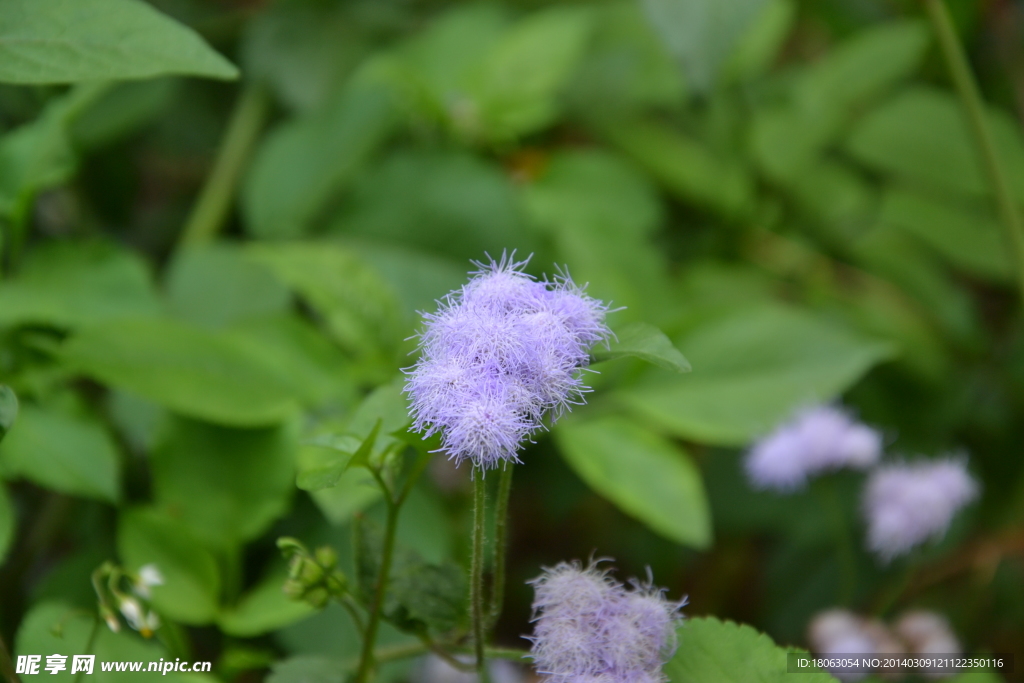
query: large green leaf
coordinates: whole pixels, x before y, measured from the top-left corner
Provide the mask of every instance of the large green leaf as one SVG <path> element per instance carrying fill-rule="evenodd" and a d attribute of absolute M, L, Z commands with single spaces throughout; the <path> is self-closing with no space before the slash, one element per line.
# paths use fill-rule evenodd
<path fill-rule="evenodd" d="M 739 445 L 775 426 L 802 405 L 829 400 L 859 379 L 869 368 L 894 353 L 891 344 L 864 338 L 799 310 L 773 305 L 737 311 L 702 324 L 677 340 L 677 346 L 685 351 L 694 368 L 692 375 L 667 377 L 654 376 L 638 386 L 617 394 L 629 407 L 677 436 L 709 443 Z"/>
<path fill-rule="evenodd" d="M 855 158 L 875 170 L 944 192 L 970 196 L 987 196 L 991 194 L 991 186 L 984 169 L 961 104 L 952 93 L 925 86 L 918 86 L 901 92 L 866 116 L 849 135 L 846 148 Z M 988 122 L 1002 166 L 1009 178 L 1010 188 L 1017 200 L 1024 200 L 1024 145 L 1018 125 L 1004 112 L 991 108 L 988 113 Z"/>
<path fill-rule="evenodd" d="M 17 521 L 15 515 L 15 511 L 4 484 L 0 480 L 0 565 L 3 565 L 8 549 L 13 541 L 17 525 Z"/>
<path fill-rule="evenodd" d="M 293 237 L 304 233 L 324 209 L 328 201 L 353 178 L 366 161 L 388 137 L 395 125 L 395 114 L 390 95 L 381 88 L 358 83 L 347 88 L 327 102 L 321 109 L 283 124 L 271 132 L 256 154 L 244 183 L 242 194 L 242 208 L 248 230 L 254 235 L 265 238 Z"/>
<path fill-rule="evenodd" d="M 626 357 L 635 357 L 663 368 L 682 373 L 689 372 L 692 367 L 680 351 L 673 346 L 671 340 L 660 330 L 646 323 L 635 323 L 616 331 L 616 339 L 612 341 L 607 349 L 598 347 L 591 352 L 595 363 Z"/>
<path fill-rule="evenodd" d="M 0 467 L 7 478 L 21 476 L 42 486 L 66 493 L 112 502 L 116 502 L 120 497 L 120 460 L 114 440 L 99 421 L 86 415 L 79 415 L 25 405 L 21 410 L 18 420 L 0 447 Z"/>
<path fill-rule="evenodd" d="M 0 325 L 37 324 L 68 327 L 105 322 L 119 318 L 155 315 L 160 309 L 146 264 L 137 255 L 103 242 L 54 241 L 39 246 L 28 255 L 18 277 L 0 284 Z"/>
<path fill-rule="evenodd" d="M 250 350 L 227 335 L 208 332 L 168 320 L 154 319 L 128 319 L 82 329 L 60 348 L 60 359 L 69 368 L 121 389 L 132 392 L 185 415 L 236 426 L 256 426 L 280 422 L 297 410 L 296 392 L 261 355 Z"/>
<path fill-rule="evenodd" d="M 282 587 L 288 575 L 284 570 L 271 573 L 242 597 L 235 606 L 222 612 L 218 619 L 218 625 L 224 633 L 232 636 L 246 638 L 274 631 L 304 619 L 316 610 L 306 602 L 294 600 L 284 594 Z"/>
<path fill-rule="evenodd" d="M 0 0 L 0 11 L 4 18 L 0 26 L 0 82 L 45 84 L 116 79 L 136 79 L 168 74 L 185 74 L 224 79 L 236 78 L 238 72 L 227 60 L 213 50 L 192 30 L 161 14 L 147 4 L 136 0 Z"/>
<path fill-rule="evenodd" d="M 575 472 L 595 490 L 629 514 L 664 536 L 679 543 L 699 548 L 706 548 L 711 542 L 711 521 L 705 492 L 699 471 L 686 452 L 674 444 L 625 418 L 611 416 L 595 419 L 570 419 L 558 424 L 555 433 L 561 452 Z"/>
<path fill-rule="evenodd" d="M 793 675 L 787 672 L 787 653 L 794 649 L 779 647 L 767 636 L 748 626 L 709 617 L 686 619 L 678 629 L 679 647 L 674 657 L 663 668 L 671 683 L 780 683 L 791 680 Z M 808 683 L 834 683 L 835 679 L 825 672 L 803 673 L 799 679 Z"/>
<path fill-rule="evenodd" d="M 752 22 L 758 17 L 767 0 L 735 0 L 727 3 L 714 0 L 644 0 L 643 4 L 652 23 L 669 49 L 684 66 L 691 87 L 699 91 L 709 91 L 718 81 L 720 69 L 732 53 Z"/>
<path fill-rule="evenodd" d="M 254 429 L 233 429 L 181 418 L 173 420 L 152 452 L 153 487 L 155 506 L 184 523 L 198 537 L 212 545 L 228 547 L 253 539 L 265 530 L 269 524 L 286 512 L 294 488 L 294 462 L 297 439 L 292 425 Z"/>
<path fill-rule="evenodd" d="M 182 523 L 153 509 L 137 508 L 122 513 L 118 524 L 117 545 L 119 555 L 128 569 L 135 571 L 146 565 L 155 565 L 163 577 L 165 583 L 151 588 L 153 605 L 162 614 L 173 620 L 192 625 L 210 624 L 216 617 L 219 609 L 220 577 L 214 556 L 203 545 L 199 537 L 195 535 Z"/>

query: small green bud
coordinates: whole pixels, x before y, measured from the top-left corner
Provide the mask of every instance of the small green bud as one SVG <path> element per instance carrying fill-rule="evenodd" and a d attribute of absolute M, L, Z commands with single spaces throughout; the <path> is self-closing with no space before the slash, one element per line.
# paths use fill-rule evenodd
<path fill-rule="evenodd" d="M 332 595 L 340 596 L 344 594 L 348 591 L 348 584 L 347 577 L 339 571 L 336 570 L 329 575 L 325 581 L 325 585 Z"/>
<path fill-rule="evenodd" d="M 317 563 L 306 556 L 303 560 L 297 579 L 307 586 L 313 586 L 321 583 L 325 577 L 325 572 Z"/>
<path fill-rule="evenodd" d="M 283 591 L 287 597 L 293 600 L 302 600 L 306 591 L 306 586 L 300 581 L 296 579 L 287 579 L 283 585 Z"/>
<path fill-rule="evenodd" d="M 315 587 L 307 592 L 304 597 L 305 601 L 316 608 L 322 608 L 326 606 L 330 598 L 330 594 L 326 588 L 320 587 Z"/>
<path fill-rule="evenodd" d="M 318 547 L 315 553 L 315 557 L 318 564 L 328 572 L 336 567 L 338 560 L 338 556 L 335 550 L 329 546 Z"/>

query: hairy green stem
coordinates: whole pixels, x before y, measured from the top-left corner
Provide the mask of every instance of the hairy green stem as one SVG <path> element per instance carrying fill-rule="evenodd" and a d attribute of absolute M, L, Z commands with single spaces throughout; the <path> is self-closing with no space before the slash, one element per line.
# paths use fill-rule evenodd
<path fill-rule="evenodd" d="M 1024 297 L 1024 226 L 1008 179 L 1001 165 L 986 117 L 985 108 L 977 84 L 946 7 L 942 0 L 923 0 L 950 74 L 968 118 L 972 133 L 994 193 L 1016 268 L 1021 293 Z"/>
<path fill-rule="evenodd" d="M 371 608 L 363 642 L 363 648 L 356 677 L 356 683 L 367 683 L 375 665 L 374 649 L 376 638 L 380 623 L 391 568 L 399 510 L 399 505 L 394 502 L 385 486 L 385 498 L 387 505 L 387 517 L 382 558 L 380 568 L 375 587 L 373 603 Z"/>
<path fill-rule="evenodd" d="M 494 626 L 500 616 L 504 604 L 505 570 L 507 551 L 508 523 L 508 510 L 514 465 L 506 463 L 500 475 L 498 491 L 495 506 L 495 533 L 493 563 L 493 580 L 489 606 L 487 626 L 488 630 Z"/>
<path fill-rule="evenodd" d="M 470 589 L 471 617 L 477 672 L 483 682 L 486 673 L 484 605 L 483 589 L 486 487 L 483 468 L 476 468 L 473 473 L 473 483 L 474 499 Z"/>
<path fill-rule="evenodd" d="M 236 104 L 209 176 L 187 220 L 180 239 L 180 248 L 200 245 L 210 242 L 220 230 L 228 214 L 237 184 L 254 143 L 263 127 L 269 111 L 269 96 L 263 84 L 251 83 L 244 87 Z"/>

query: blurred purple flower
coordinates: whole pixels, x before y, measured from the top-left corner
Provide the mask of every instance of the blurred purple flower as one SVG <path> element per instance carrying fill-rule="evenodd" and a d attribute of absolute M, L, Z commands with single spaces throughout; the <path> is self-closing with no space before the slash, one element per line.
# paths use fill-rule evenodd
<path fill-rule="evenodd" d="M 755 487 L 786 492 L 802 488 L 810 476 L 845 467 L 864 469 L 876 463 L 881 455 L 883 441 L 879 432 L 853 419 L 849 413 L 839 407 L 823 405 L 802 410 L 795 418 L 754 444 L 746 456 L 745 466 L 748 477 Z"/>
<path fill-rule="evenodd" d="M 579 683 L 583 681 L 600 681 L 604 683 L 660 683 L 667 680 L 660 670 L 676 649 L 676 628 L 681 618 L 679 612 L 684 602 L 668 602 L 660 589 L 633 581 L 633 591 L 627 589 L 593 564 L 584 569 L 578 562 L 568 563 L 563 562 L 530 582 L 535 587 L 533 644 L 531 652 L 537 671 L 553 683 Z"/>
<path fill-rule="evenodd" d="M 447 296 L 436 313 L 423 315 L 427 325 L 420 335 L 421 358 L 410 371 L 405 390 L 410 397 L 414 428 L 427 434 L 442 433 L 442 449 L 458 462 L 468 459 L 481 468 L 493 468 L 506 461 L 518 462 L 517 452 L 522 443 L 544 426 L 543 419 L 549 412 L 556 418 L 573 403 L 580 403 L 586 388 L 579 373 L 588 363 L 590 346 L 611 336 L 604 320 L 608 307 L 587 295 L 565 274 L 550 282 L 539 282 L 521 271 L 525 264 L 505 257 L 499 262 L 477 263 L 480 268 L 462 289 Z"/>
<path fill-rule="evenodd" d="M 932 538 L 944 535 L 955 513 L 978 495 L 978 485 L 968 473 L 963 459 L 947 458 L 942 460 L 895 464 L 878 468 L 868 480 L 862 506 L 868 523 L 868 547 L 887 561 Z"/>

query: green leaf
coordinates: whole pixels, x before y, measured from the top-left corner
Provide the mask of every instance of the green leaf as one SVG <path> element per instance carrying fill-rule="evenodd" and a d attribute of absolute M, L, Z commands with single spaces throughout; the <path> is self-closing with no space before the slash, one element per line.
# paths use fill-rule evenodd
<path fill-rule="evenodd" d="M 218 619 L 218 625 L 223 632 L 234 637 L 248 638 L 275 631 L 302 620 L 315 612 L 315 608 L 303 601 L 292 600 L 284 594 L 282 587 L 287 577 L 287 572 L 279 571 L 270 574 L 242 597 L 235 606 L 221 613 Z"/>
<path fill-rule="evenodd" d="M 712 532 L 710 514 L 700 473 L 685 451 L 663 438 L 624 418 L 612 416 L 589 420 L 577 419 L 561 421 L 554 431 L 562 454 L 576 473 L 597 492 L 658 533 L 678 543 L 703 549 L 710 545 Z"/>
<path fill-rule="evenodd" d="M 251 258 L 267 267 L 284 283 L 296 291 L 321 317 L 334 338 L 352 352 L 374 355 L 381 353 L 381 348 L 393 348 L 398 340 L 398 306 L 393 292 L 377 273 L 350 250 L 334 245 L 310 243 L 291 243 L 272 246 L 256 244 L 251 246 L 249 252 Z"/>
<path fill-rule="evenodd" d="M 156 640 L 145 640 L 127 629 L 115 634 L 100 623 L 93 640 L 90 635 L 97 624 L 96 619 L 67 602 L 47 600 L 34 605 L 21 622 L 14 643 L 14 655 L 42 655 L 39 674 L 45 674 L 48 680 L 73 681 L 79 674 L 71 675 L 71 656 L 89 654 L 96 656 L 93 672 L 87 679 L 101 683 L 142 683 L 153 678 L 155 674 L 150 672 L 102 671 L 100 662 L 147 662 L 155 662 L 170 655 Z M 160 679 L 180 683 L 215 683 L 216 679 L 208 674 L 170 672 Z M 58 653 L 67 656 L 66 669 L 55 675 L 45 672 L 46 655 Z"/>
<path fill-rule="evenodd" d="M 787 673 L 787 653 L 795 649 L 778 647 L 769 637 L 748 626 L 708 617 L 686 619 L 678 629 L 679 647 L 675 655 L 663 668 L 671 683 L 781 683 L 792 679 L 792 674 Z M 809 683 L 834 683 L 835 679 L 823 672 L 801 674 L 800 680 Z"/>
<path fill-rule="evenodd" d="M 38 324 L 62 327 L 75 327 L 91 323 L 104 323 L 118 318 L 152 316 L 158 313 L 159 305 L 146 264 L 137 255 L 105 242 L 54 241 L 42 244 L 29 253 L 17 278 L 0 283 L 0 325 Z"/>
<path fill-rule="evenodd" d="M 690 372 L 691 366 L 681 352 L 673 346 L 671 340 L 657 328 L 645 323 L 633 323 L 616 332 L 617 339 L 613 341 L 608 349 L 597 347 L 591 352 L 595 363 L 626 357 L 635 357 L 663 368 L 681 373 Z"/>
<path fill-rule="evenodd" d="M 369 467 L 369 455 L 371 454 L 383 420 L 378 420 L 369 435 L 361 441 L 351 436 L 320 438 L 312 445 L 321 456 L 327 451 L 328 458 L 318 458 L 316 464 L 300 468 L 296 483 L 298 488 L 309 491 L 315 491 L 336 485 L 344 473 L 353 466 Z"/>
<path fill-rule="evenodd" d="M 15 511 L 4 484 L 0 480 L 0 565 L 3 565 L 8 550 L 13 542 L 17 526 L 17 520 L 15 515 Z"/>
<path fill-rule="evenodd" d="M 120 517 L 117 533 L 118 552 L 126 567 L 133 571 L 150 564 L 156 565 L 164 579 L 164 584 L 152 587 L 152 602 L 158 612 L 173 620 L 192 625 L 201 625 L 213 622 L 219 612 L 220 578 L 214 557 L 203 545 L 200 539 L 182 523 L 153 509 L 137 508 L 123 512 Z"/>
<path fill-rule="evenodd" d="M 117 79 L 139 79 L 168 74 L 184 74 L 231 80 L 238 75 L 237 69 L 207 45 L 193 30 L 170 19 L 146 4 L 135 0 L 3 0 L 4 22 L 0 28 L 0 82 L 46 84 Z"/>
<path fill-rule="evenodd" d="M 348 662 L 315 655 L 301 655 L 277 661 L 272 667 L 266 683 L 344 683 L 347 674 L 354 670 L 354 666 Z"/>
<path fill-rule="evenodd" d="M 322 109 L 284 123 L 269 134 L 255 156 L 243 186 L 241 200 L 247 229 L 256 236 L 263 238 L 296 237 L 307 231 L 331 198 L 353 179 L 365 163 L 390 135 L 395 126 L 395 113 L 390 94 L 378 87 L 358 84 L 347 88 L 329 101 Z"/>
<path fill-rule="evenodd" d="M 760 14 L 767 0 L 735 0 L 731 2 L 720 2 L 716 0 L 644 0 L 643 5 L 651 22 L 665 44 L 685 68 L 691 87 L 700 92 L 707 92 L 718 82 L 720 70 L 752 23 Z"/>
<path fill-rule="evenodd" d="M 485 252 L 498 254 L 507 249 L 532 250 L 533 241 L 524 232 L 519 218 L 514 187 L 507 174 L 501 167 L 476 155 L 454 150 L 428 151 L 403 149 L 395 152 L 369 168 L 354 184 L 352 191 L 331 226 L 332 231 L 378 243 L 418 247 L 435 255 L 449 256 L 465 264 L 470 259 L 480 259 Z"/>
<path fill-rule="evenodd" d="M 403 630 L 411 632 L 427 631 L 437 634 L 443 634 L 453 630 L 464 619 L 467 603 L 467 581 L 463 570 L 459 565 L 449 562 L 438 565 L 429 564 L 416 558 L 408 558 L 393 571 L 389 587 L 389 599 L 386 608 L 386 617 L 394 624 Z"/>
<path fill-rule="evenodd" d="M 19 403 L 15 392 L 9 387 L 5 385 L 0 385 L 0 443 L 13 425 L 17 417 L 19 410 Z"/>
<path fill-rule="evenodd" d="M 936 198 L 914 191 L 895 188 L 884 193 L 878 219 L 883 224 L 899 228 L 926 244 L 950 264 L 972 274 L 1004 282 L 1011 281 L 1014 276 L 1013 264 L 1002 228 L 988 207 L 972 207 Z"/>
<path fill-rule="evenodd" d="M 829 400 L 856 382 L 873 365 L 893 355 L 895 349 L 888 343 L 866 339 L 800 310 L 776 305 L 765 305 L 728 313 L 694 328 L 676 342 L 692 362 L 695 372 L 685 377 L 652 376 L 639 386 L 622 391 L 618 396 L 632 409 L 675 435 L 702 442 L 726 445 L 742 445 L 789 417 L 793 411 L 805 405 Z"/>
<path fill-rule="evenodd" d="M 352 468 L 344 472 L 331 487 L 310 492 L 311 497 L 324 516 L 334 525 L 342 525 L 351 521 L 354 515 L 365 510 L 383 496 L 379 486 L 369 471 L 363 468 Z M 317 449 L 323 452 L 323 447 L 305 446 L 299 450 L 298 460 L 300 469 L 307 467 L 313 458 L 317 457 Z M 332 450 L 326 453 L 332 457 L 337 457 L 337 452 Z"/>
<path fill-rule="evenodd" d="M 845 147 L 856 159 L 872 169 L 945 193 L 978 197 L 991 196 L 991 185 L 983 168 L 960 103 L 952 93 L 925 86 L 918 86 L 904 90 L 863 118 L 850 134 Z M 1018 125 L 1004 112 L 993 108 L 988 110 L 988 122 L 1003 169 L 1008 176 L 1011 191 L 1018 200 L 1024 200 L 1024 145 Z"/>
<path fill-rule="evenodd" d="M 794 0 L 767 0 L 761 10 L 757 18 L 750 23 L 722 68 L 723 76 L 730 81 L 747 79 L 761 74 L 771 67 L 791 30 L 797 14 L 797 7 Z"/>
<path fill-rule="evenodd" d="M 297 443 L 294 425 L 286 425 L 257 429 L 234 429 L 176 417 L 168 426 L 152 453 L 153 486 L 155 505 L 190 528 L 193 533 L 211 545 L 228 548 L 259 536 L 276 519 L 286 512 L 294 489 L 294 460 Z"/>
<path fill-rule="evenodd" d="M 715 153 L 699 141 L 663 123 L 654 120 L 636 119 L 597 124 L 602 134 L 671 191 L 682 199 L 711 209 L 729 217 L 742 216 L 750 211 L 753 201 L 753 181 L 748 171 L 739 161 Z"/>
<path fill-rule="evenodd" d="M 295 412 L 298 406 L 295 392 L 263 358 L 227 335 L 208 332 L 168 320 L 126 319 L 82 329 L 60 348 L 60 358 L 68 368 L 108 384 L 134 393 L 182 414 L 234 426 L 259 426 L 280 422 Z"/>
<path fill-rule="evenodd" d="M 267 268 L 246 257 L 243 250 L 235 245 L 216 244 L 203 247 L 185 249 L 177 253 L 168 270 L 166 286 L 169 312 L 187 322 L 202 327 L 217 329 L 251 318 L 285 312 L 290 302 L 289 292 Z"/>
<path fill-rule="evenodd" d="M 473 102 L 470 110 L 476 121 L 462 121 L 463 131 L 471 134 L 478 133 L 491 140 L 508 140 L 533 132 L 549 124 L 558 113 L 555 95 L 573 71 L 582 56 L 592 29 L 593 17 L 586 7 L 556 7 L 531 14 L 511 27 L 492 45 L 484 59 L 472 72 L 468 89 Z"/>
<path fill-rule="evenodd" d="M 99 421 L 86 415 L 78 415 L 25 405 L 21 410 L 18 420 L 0 447 L 0 464 L 6 478 L 21 476 L 42 486 L 62 492 L 116 503 L 120 497 L 120 475 L 121 461 L 114 441 Z"/>

